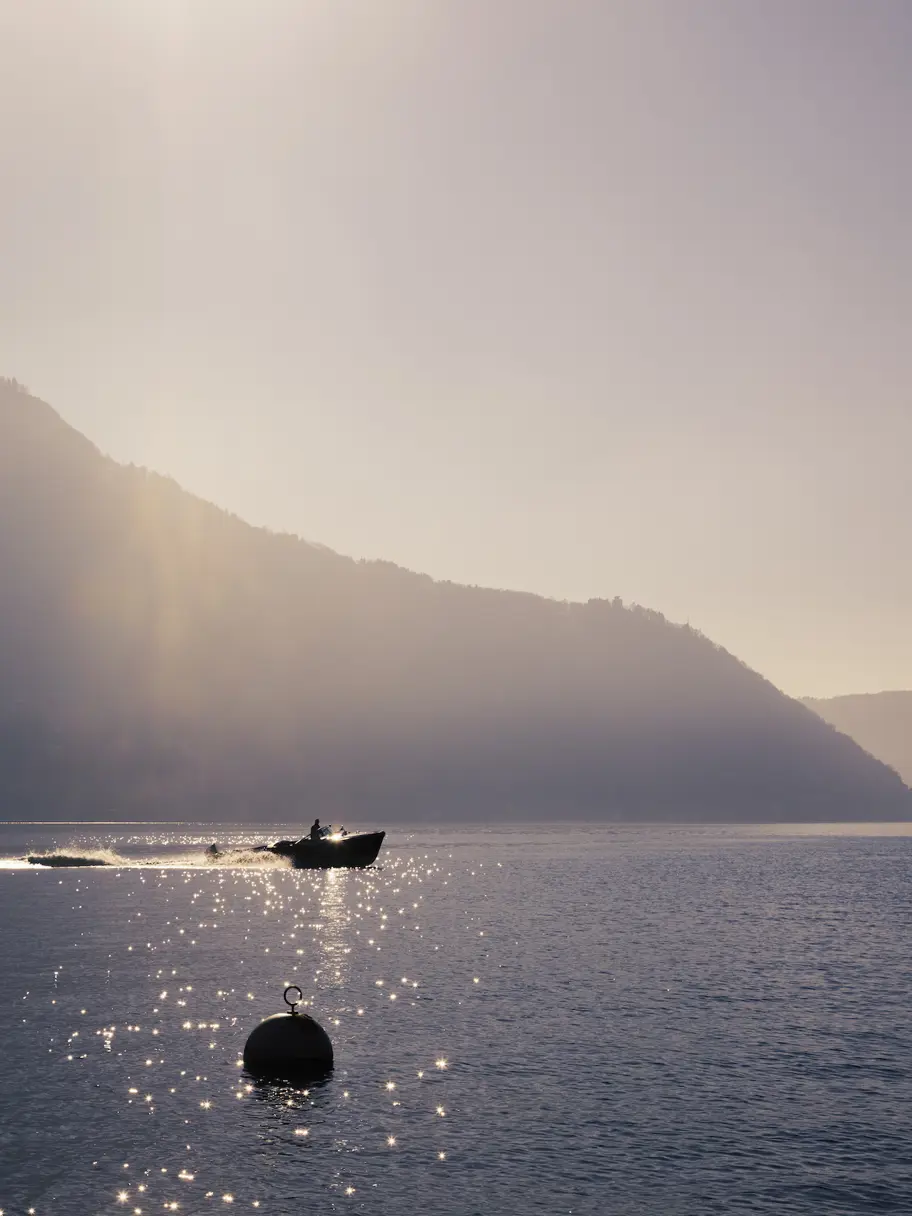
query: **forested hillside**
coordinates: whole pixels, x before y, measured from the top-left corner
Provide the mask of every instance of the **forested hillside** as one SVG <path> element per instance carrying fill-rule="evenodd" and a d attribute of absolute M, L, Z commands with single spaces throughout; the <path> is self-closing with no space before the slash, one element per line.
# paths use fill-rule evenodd
<path fill-rule="evenodd" d="M 255 529 L 161 476 L 110 461 L 47 406 L 7 380 L 0 387 L 0 817 L 276 819 L 317 814 L 349 820 L 571 817 L 593 819 L 776 819 L 907 818 L 911 797 L 896 774 L 697 632 L 619 599 L 573 603 L 439 582 L 383 562 L 359 562 L 290 536 Z"/>

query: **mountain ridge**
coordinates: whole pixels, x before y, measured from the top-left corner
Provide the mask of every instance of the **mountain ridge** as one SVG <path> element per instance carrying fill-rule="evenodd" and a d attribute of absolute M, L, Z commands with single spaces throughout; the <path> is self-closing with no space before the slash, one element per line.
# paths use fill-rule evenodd
<path fill-rule="evenodd" d="M 579 604 L 431 579 L 388 562 L 356 560 L 292 535 L 254 527 L 160 475 L 112 461 L 48 406 L 7 380 L 0 386 L 0 815 L 55 806 L 76 817 L 274 819 L 292 814 L 356 817 L 512 819 L 572 816 L 598 820 L 908 818 L 912 797 L 897 775 L 697 631 L 616 598 Z"/>

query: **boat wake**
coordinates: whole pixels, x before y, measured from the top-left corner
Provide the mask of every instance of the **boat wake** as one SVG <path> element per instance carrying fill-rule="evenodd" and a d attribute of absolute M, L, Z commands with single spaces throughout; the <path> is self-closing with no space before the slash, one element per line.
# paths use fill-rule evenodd
<path fill-rule="evenodd" d="M 28 854 L 24 859 L 27 864 L 56 868 L 67 867 L 97 867 L 124 864 L 113 850 L 103 849 L 64 849 Z"/>
<path fill-rule="evenodd" d="M 24 857 L 0 858 L 0 867 L 5 869 L 29 867 L 48 868 L 177 868 L 181 869 L 222 867 L 229 868 L 240 866 L 270 869 L 289 869 L 290 863 L 287 858 L 248 849 L 227 850 L 214 856 L 203 850 L 142 857 L 129 857 L 110 849 L 77 849 L 73 848 L 28 854 Z"/>
<path fill-rule="evenodd" d="M 289 858 L 251 847 L 234 849 L 229 848 L 214 854 L 207 849 L 203 855 L 203 864 L 210 866 L 234 867 L 241 866 L 261 868 L 284 869 L 290 868 L 291 863 Z"/>

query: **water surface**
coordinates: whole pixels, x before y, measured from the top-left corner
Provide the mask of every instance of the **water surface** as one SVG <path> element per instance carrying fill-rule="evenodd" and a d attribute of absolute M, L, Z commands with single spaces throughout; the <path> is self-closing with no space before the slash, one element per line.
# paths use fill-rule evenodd
<path fill-rule="evenodd" d="M 0 1111 L 0 1206 L 6 1214 L 236 1210 L 392 1213 L 851 1213 L 912 1211 L 911 1127 L 910 826 L 777 828 L 572 828 L 560 830 L 390 830 L 378 868 L 362 872 L 295 872 L 280 864 L 213 866 L 201 860 L 202 847 L 300 834 L 301 826 L 264 829 L 183 825 L 11 825 L 0 827 L 0 998 L 5 1036 Z M 259 1019 L 279 1010 L 287 983 L 297 983 L 335 1043 L 336 1067 L 330 1079 L 308 1091 L 258 1083 L 238 1066 L 245 1037 Z M 14 862 L 28 851 L 95 854 L 115 864 L 99 869 L 45 869 Z"/>

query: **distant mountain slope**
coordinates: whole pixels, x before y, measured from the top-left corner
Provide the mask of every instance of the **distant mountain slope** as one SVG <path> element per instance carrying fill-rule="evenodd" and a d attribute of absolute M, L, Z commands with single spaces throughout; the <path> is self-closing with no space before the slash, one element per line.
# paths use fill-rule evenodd
<path fill-rule="evenodd" d="M 907 818 L 912 797 L 894 773 L 700 634 L 619 599 L 578 604 L 438 582 L 383 562 L 357 562 L 290 536 L 254 529 L 160 476 L 106 459 L 46 405 L 7 383 L 0 386 L 0 817 L 309 818 L 314 811 L 327 819 L 561 818 L 685 820 Z"/>
<path fill-rule="evenodd" d="M 880 693 L 848 695 L 825 699 L 804 698 L 803 703 L 832 725 L 852 738 L 871 754 L 895 769 L 907 784 L 912 783 L 912 691 L 885 691 Z"/>

